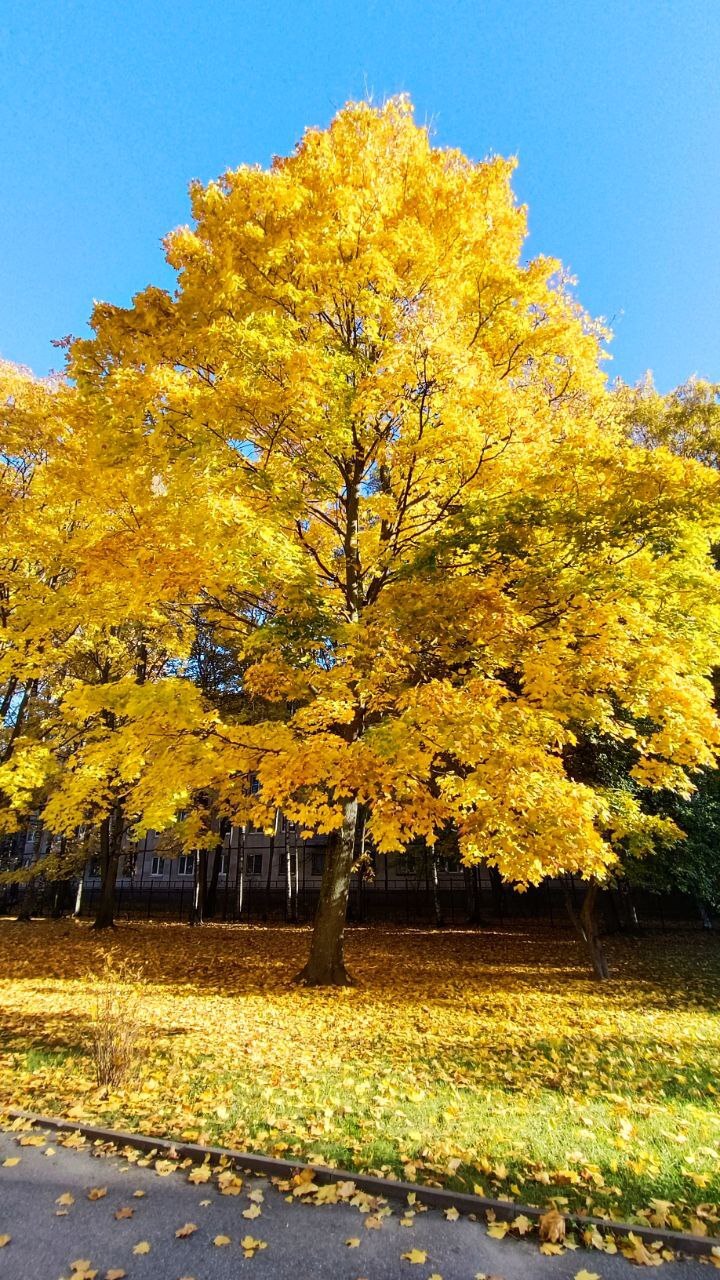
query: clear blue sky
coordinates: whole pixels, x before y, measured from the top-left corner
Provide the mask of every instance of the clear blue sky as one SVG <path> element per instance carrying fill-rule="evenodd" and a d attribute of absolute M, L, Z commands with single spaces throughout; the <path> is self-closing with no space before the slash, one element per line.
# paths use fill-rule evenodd
<path fill-rule="evenodd" d="M 160 247 L 161 235 L 187 218 L 187 183 L 289 151 L 307 124 L 325 124 L 347 99 L 409 91 L 420 119 L 432 122 L 437 143 L 456 145 L 477 159 L 491 152 L 519 156 L 516 190 L 530 208 L 529 252 L 556 254 L 579 278 L 578 297 L 590 311 L 613 320 L 613 371 L 633 382 L 651 367 L 663 391 L 694 372 L 720 380 L 720 0 L 304 0 L 85 0 L 5 0 L 0 6 L 0 355 L 44 372 L 62 362 L 49 339 L 84 332 L 93 297 L 123 303 L 148 283 L 172 284 Z"/>

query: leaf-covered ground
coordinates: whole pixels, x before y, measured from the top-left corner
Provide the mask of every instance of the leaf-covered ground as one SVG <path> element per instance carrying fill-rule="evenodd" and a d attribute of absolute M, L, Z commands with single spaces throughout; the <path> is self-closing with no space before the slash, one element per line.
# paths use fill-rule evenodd
<path fill-rule="evenodd" d="M 1 922 L 0 931 L 0 1107 L 10 1105 L 126 1128 L 401 1175 L 539 1203 L 625 1217 L 643 1213 L 657 1224 L 717 1234 L 720 1193 L 720 942 L 712 936 L 678 934 L 615 942 L 610 947 L 614 978 L 602 986 L 592 982 L 571 936 L 537 930 L 433 931 L 353 928 L 348 937 L 347 955 L 358 986 L 340 991 L 305 991 L 289 985 L 307 950 L 308 931 L 293 928 L 126 924 L 107 939 L 71 921 Z M 108 950 L 115 961 L 146 966 L 141 998 L 144 1039 L 139 1077 L 106 1097 L 96 1086 L 90 1048 L 95 992 Z"/>

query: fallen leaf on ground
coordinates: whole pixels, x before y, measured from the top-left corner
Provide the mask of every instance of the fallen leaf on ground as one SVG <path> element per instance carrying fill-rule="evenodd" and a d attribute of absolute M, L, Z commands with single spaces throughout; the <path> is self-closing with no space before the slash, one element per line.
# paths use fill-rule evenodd
<path fill-rule="evenodd" d="M 532 1230 L 533 1225 L 531 1220 L 526 1215 L 520 1214 L 512 1221 L 511 1226 L 513 1230 L 517 1231 L 520 1235 L 524 1235 L 528 1232 Z"/>
<path fill-rule="evenodd" d="M 114 1216 L 116 1220 L 120 1220 L 132 1218 L 135 1212 L 132 1207 L 122 1206 L 115 1212 Z"/>
<path fill-rule="evenodd" d="M 105 1274 L 104 1280 L 124 1280 L 127 1274 L 122 1268 L 109 1269 Z"/>
<path fill-rule="evenodd" d="M 149 1253 L 152 1249 L 148 1241 L 141 1241 L 133 1247 L 133 1254 L 138 1255 L 144 1255 Z"/>
<path fill-rule="evenodd" d="M 107 1194 L 107 1187 L 96 1187 L 88 1190 L 87 1194 L 87 1198 L 92 1201 L 96 1201 L 104 1198 Z"/>
<path fill-rule="evenodd" d="M 244 1256 L 251 1259 L 258 1250 L 263 1250 L 268 1247 L 266 1242 L 248 1235 L 243 1238 L 240 1243 L 244 1251 Z"/>
<path fill-rule="evenodd" d="M 509 1230 L 509 1223 L 505 1221 L 490 1223 L 487 1228 L 487 1234 L 495 1239 L 503 1239 Z"/>
<path fill-rule="evenodd" d="M 65 1192 L 56 1198 L 55 1203 L 61 1206 L 72 1206 L 75 1202 L 75 1198 L 73 1194 L 69 1192 Z"/>
<path fill-rule="evenodd" d="M 7 1157 L 3 1162 L 3 1167 L 14 1167 L 20 1163 L 21 1157 Z"/>
<path fill-rule="evenodd" d="M 345 1240 L 345 1245 L 351 1248 L 355 1248 L 359 1247 L 360 1243 L 360 1238 L 354 1237 Z"/>
<path fill-rule="evenodd" d="M 187 1238 L 193 1234 L 198 1230 L 197 1224 L 188 1222 L 175 1231 L 176 1238 Z"/>
<path fill-rule="evenodd" d="M 418 1249 L 413 1249 L 407 1252 L 406 1252 L 401 1255 L 402 1259 L 414 1264 L 424 1264 L 428 1256 L 426 1252 Z"/>
<path fill-rule="evenodd" d="M 539 1222 L 539 1234 L 541 1240 L 556 1243 L 563 1241 L 565 1236 L 566 1228 L 565 1220 L 563 1216 L 557 1209 L 554 1208 L 541 1215 Z"/>
<path fill-rule="evenodd" d="M 0 1237 L 0 1248 L 4 1247 L 11 1242 L 12 1237 L 8 1234 L 2 1234 Z"/>
<path fill-rule="evenodd" d="M 262 1212 L 258 1204 L 251 1204 L 247 1209 L 243 1210 L 242 1215 L 244 1218 L 252 1220 L 260 1216 Z"/>
<path fill-rule="evenodd" d="M 230 1237 L 226 1235 L 219 1234 L 214 1237 L 213 1243 L 216 1247 L 220 1247 L 230 1245 L 231 1241 Z"/>
<path fill-rule="evenodd" d="M 644 1245 L 641 1239 L 633 1233 L 629 1233 L 628 1237 L 620 1246 L 622 1255 L 630 1261 L 638 1265 L 649 1266 L 663 1266 L 663 1259 L 656 1253 L 650 1252 Z"/>
<path fill-rule="evenodd" d="M 460 1215 L 457 1209 L 453 1206 L 444 1210 L 444 1215 L 448 1221 L 457 1221 Z"/>

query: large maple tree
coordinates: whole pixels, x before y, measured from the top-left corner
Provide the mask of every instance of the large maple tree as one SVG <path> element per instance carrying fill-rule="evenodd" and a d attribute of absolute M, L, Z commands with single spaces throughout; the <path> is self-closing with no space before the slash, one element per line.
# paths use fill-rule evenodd
<path fill-rule="evenodd" d="M 201 698 L 178 664 L 150 687 L 128 680 L 91 695 L 133 731 L 142 759 L 127 802 L 141 826 L 170 822 L 181 798 L 209 788 L 220 811 L 271 826 L 276 812 L 329 837 L 311 954 L 300 978 L 309 983 L 344 983 L 343 928 L 360 821 L 384 853 L 455 825 L 465 861 L 486 860 L 521 886 L 564 871 L 602 879 L 614 861 L 613 840 L 640 815 L 567 775 L 562 753 L 581 725 L 634 741 L 643 782 L 688 790 L 688 770 L 710 762 L 719 736 L 706 677 L 718 645 L 717 591 L 707 550 L 718 521 L 717 481 L 705 467 L 628 439 L 619 405 L 607 392 L 601 364 L 603 332 L 579 307 L 556 260 L 522 258 L 527 216 L 512 197 L 512 164 L 498 158 L 475 164 L 457 151 L 435 148 L 403 98 L 380 107 L 352 103 L 324 130 L 308 130 L 293 155 L 192 189 L 193 224 L 169 235 L 166 256 L 179 275 L 175 294 L 149 287 L 127 308 L 96 306 L 91 340 L 75 342 L 71 355 L 75 423 L 88 457 L 78 484 L 96 513 L 87 581 L 111 578 L 136 606 L 150 598 L 164 618 L 200 610 L 242 665 L 245 712 L 230 716 Z M 138 723 L 150 717 L 156 732 L 138 737 Z"/>

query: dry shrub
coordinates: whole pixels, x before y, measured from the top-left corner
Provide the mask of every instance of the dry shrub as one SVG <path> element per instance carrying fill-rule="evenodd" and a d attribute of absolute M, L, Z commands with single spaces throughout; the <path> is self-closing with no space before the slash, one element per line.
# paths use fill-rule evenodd
<path fill-rule="evenodd" d="M 116 962 L 109 956 L 99 977 L 91 1020 L 91 1050 L 98 1087 L 105 1089 L 116 1088 L 132 1077 L 139 1064 L 143 1026 L 142 1010 L 144 989 L 144 977 L 141 970 L 124 961 Z"/>

